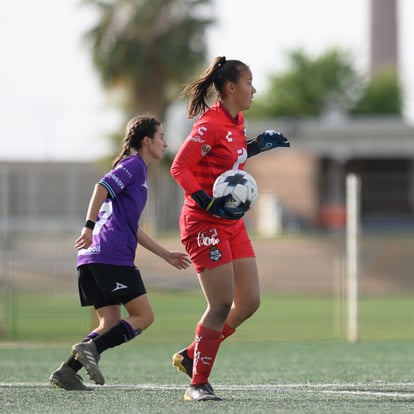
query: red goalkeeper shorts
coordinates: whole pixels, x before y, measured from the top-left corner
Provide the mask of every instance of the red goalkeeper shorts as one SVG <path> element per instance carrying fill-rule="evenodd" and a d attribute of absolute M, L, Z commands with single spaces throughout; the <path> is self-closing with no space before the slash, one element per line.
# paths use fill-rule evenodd
<path fill-rule="evenodd" d="M 246 229 L 243 219 L 230 222 L 227 220 L 222 224 L 215 221 L 210 222 L 188 214 L 182 213 L 180 219 L 181 240 L 194 265 L 196 272 L 201 273 L 206 269 L 211 269 L 224 264 L 231 262 L 236 259 L 251 257 L 255 257 L 254 250 Z"/>

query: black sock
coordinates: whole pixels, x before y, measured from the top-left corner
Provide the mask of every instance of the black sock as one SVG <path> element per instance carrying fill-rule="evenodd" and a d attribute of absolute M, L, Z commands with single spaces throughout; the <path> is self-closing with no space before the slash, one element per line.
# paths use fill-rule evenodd
<path fill-rule="evenodd" d="M 65 363 L 65 364 L 71 368 L 76 372 L 78 372 L 83 366 L 81 363 L 72 356 L 71 355 Z M 90 332 L 83 340 L 82 342 L 87 342 L 97 337 L 99 335 L 98 334 L 94 332 Z"/>
<path fill-rule="evenodd" d="M 102 353 L 104 351 L 109 348 L 115 347 L 131 340 L 142 331 L 140 329 L 134 330 L 128 322 L 124 320 L 120 320 L 120 321 L 103 334 L 93 340 L 96 346 L 98 353 Z"/>

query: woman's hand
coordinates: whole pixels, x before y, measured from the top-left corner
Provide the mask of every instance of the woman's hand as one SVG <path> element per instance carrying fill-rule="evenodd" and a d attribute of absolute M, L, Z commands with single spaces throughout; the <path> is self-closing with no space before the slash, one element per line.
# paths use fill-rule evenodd
<path fill-rule="evenodd" d="M 175 251 L 171 251 L 165 256 L 165 260 L 170 264 L 178 269 L 185 269 L 189 267 L 192 262 L 191 261 L 186 253 L 179 252 Z"/>
<path fill-rule="evenodd" d="M 91 246 L 92 242 L 92 230 L 88 228 L 84 227 L 81 232 L 81 234 L 75 242 L 75 249 L 77 250 L 86 249 Z"/>

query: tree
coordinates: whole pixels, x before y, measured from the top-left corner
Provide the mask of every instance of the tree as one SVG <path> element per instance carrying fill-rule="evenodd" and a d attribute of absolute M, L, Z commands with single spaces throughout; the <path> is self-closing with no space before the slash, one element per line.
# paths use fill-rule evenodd
<path fill-rule="evenodd" d="M 365 89 L 363 94 L 360 99 L 351 110 L 352 115 L 366 115 L 370 114 L 385 115 L 394 115 L 401 116 L 402 112 L 402 106 L 403 100 L 402 91 L 398 76 L 395 70 L 387 68 L 376 74 L 374 78 L 370 81 Z"/>
<path fill-rule="evenodd" d="M 205 31 L 214 21 L 209 15 L 210 0 L 83 0 L 83 4 L 96 8 L 98 12 L 98 22 L 84 36 L 91 48 L 93 60 L 105 87 L 110 90 L 116 90 L 124 98 L 122 103 L 126 119 L 137 113 L 150 112 L 162 121 L 169 104 L 176 99 L 183 85 L 194 72 L 205 66 L 207 51 Z M 174 185 L 169 185 L 164 178 L 169 176 L 166 168 L 161 168 L 154 163 L 149 170 L 149 179 L 154 187 L 160 190 L 149 199 L 150 206 L 146 209 L 149 215 L 147 219 L 155 231 L 172 226 L 176 227 L 176 218 L 178 214 L 174 206 L 180 204 L 174 199 L 181 196 Z M 113 141 L 119 142 L 120 136 L 117 134 L 110 136 Z"/>
<path fill-rule="evenodd" d="M 333 49 L 314 59 L 306 55 L 303 51 L 295 50 L 288 54 L 290 65 L 289 69 L 283 73 L 271 76 L 269 89 L 262 97 L 258 98 L 248 115 L 257 116 L 279 117 L 286 116 L 292 117 L 305 116 L 319 116 L 328 108 L 333 106 L 347 112 L 358 98 L 362 87 L 362 79 L 353 68 L 350 56 L 344 52 Z"/>
<path fill-rule="evenodd" d="M 208 16 L 208 8 L 211 0 L 83 0 L 84 4 L 95 7 L 99 15 L 97 24 L 85 34 L 86 41 L 91 45 L 93 61 L 106 88 L 120 90 L 124 98 L 124 108 L 128 114 L 139 112 L 151 112 L 162 119 L 168 106 L 176 97 L 179 89 L 182 85 L 195 70 L 204 65 L 207 47 L 205 37 L 206 28 L 215 21 Z"/>

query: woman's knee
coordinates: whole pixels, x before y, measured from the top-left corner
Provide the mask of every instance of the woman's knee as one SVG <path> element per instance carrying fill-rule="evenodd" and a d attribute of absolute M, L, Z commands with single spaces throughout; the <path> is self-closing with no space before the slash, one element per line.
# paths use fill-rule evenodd
<path fill-rule="evenodd" d="M 254 297 L 249 299 L 244 305 L 245 310 L 248 317 L 252 315 L 259 309 L 260 305 L 260 297 Z"/>
<path fill-rule="evenodd" d="M 260 296 L 258 296 L 253 299 L 251 304 L 251 308 L 253 311 L 253 313 L 257 311 L 259 308 L 261 304 L 261 301 Z"/>
<path fill-rule="evenodd" d="M 155 319 L 154 313 L 151 309 L 151 311 L 148 311 L 143 314 L 136 315 L 132 315 L 129 317 L 133 320 L 134 328 L 139 328 L 142 330 L 147 329 L 153 323 Z"/>
<path fill-rule="evenodd" d="M 152 325 L 155 319 L 154 311 L 153 313 L 152 311 L 146 315 L 145 316 L 145 328 L 141 328 L 144 329 L 148 328 L 151 324 Z"/>
<path fill-rule="evenodd" d="M 132 328 L 136 330 L 138 329 L 142 331 L 148 328 L 154 321 L 154 316 L 150 317 L 149 315 L 133 316 L 132 317 L 131 315 L 124 319 L 130 324 Z"/>
<path fill-rule="evenodd" d="M 241 303 L 237 303 L 237 301 L 234 305 L 234 310 L 239 317 L 244 320 L 250 317 L 251 316 L 259 309 L 260 305 L 260 297 L 252 297 L 245 300 Z"/>
<path fill-rule="evenodd" d="M 116 324 L 118 321 L 119 323 L 120 317 L 117 315 L 107 315 L 104 317 L 98 317 L 98 319 L 99 323 L 97 329 L 95 330 L 100 332 L 98 333 L 102 333 L 106 331 Z"/>
<path fill-rule="evenodd" d="M 209 305 L 209 312 L 212 317 L 218 321 L 224 322 L 227 318 L 227 317 L 230 312 L 232 304 L 232 302 L 222 302 L 224 303 L 217 304 L 213 306 Z"/>

